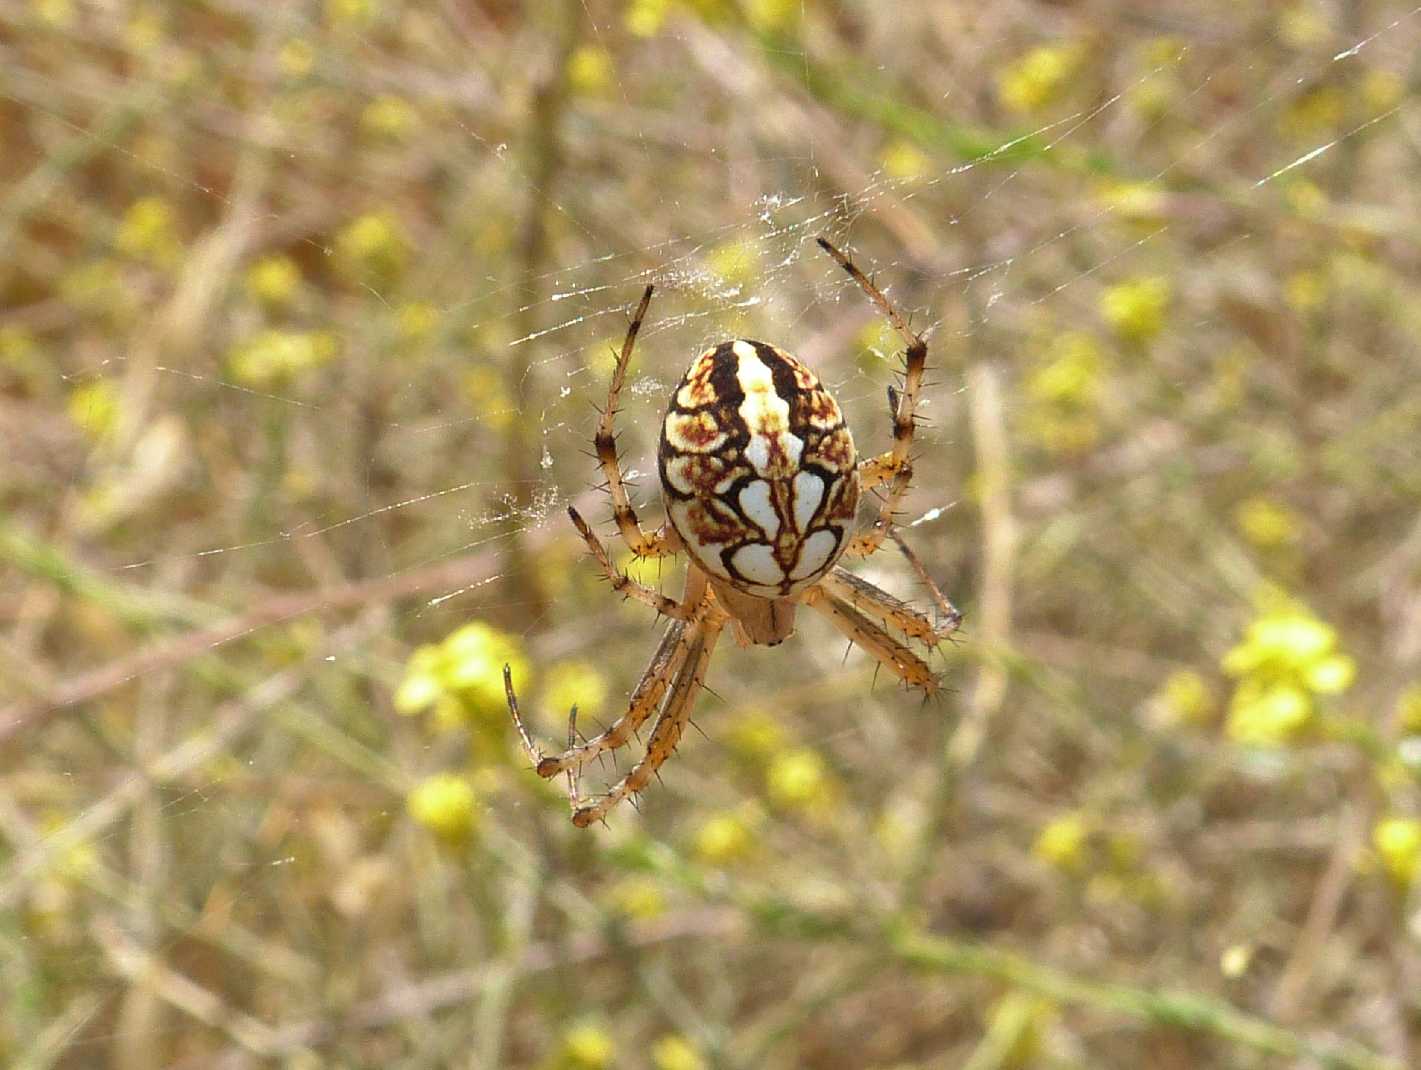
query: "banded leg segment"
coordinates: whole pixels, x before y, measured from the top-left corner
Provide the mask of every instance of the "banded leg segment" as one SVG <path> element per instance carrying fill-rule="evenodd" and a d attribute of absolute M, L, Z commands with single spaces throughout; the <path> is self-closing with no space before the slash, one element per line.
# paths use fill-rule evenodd
<path fill-rule="evenodd" d="M 508 666 L 504 671 L 506 697 L 524 749 L 539 776 L 549 779 L 564 771 L 575 772 L 592 759 L 605 752 L 614 750 L 625 745 L 661 702 L 689 653 L 688 626 L 684 621 L 673 621 L 666 630 L 639 682 L 633 691 L 626 712 L 602 733 L 580 744 L 571 739 L 568 748 L 560 754 L 548 756 L 533 742 L 521 718 Z M 576 718 L 575 706 L 569 720 Z"/>
<path fill-rule="evenodd" d="M 924 660 L 851 604 L 832 595 L 821 584 L 808 589 L 803 602 L 825 616 L 836 629 L 853 643 L 862 647 L 904 683 L 929 695 L 936 693 L 942 684 Z"/>
<path fill-rule="evenodd" d="M 888 534 L 900 501 L 912 478 L 910 452 L 915 426 L 915 410 L 926 366 L 927 342 L 910 329 L 904 317 L 875 284 L 841 251 L 821 237 L 816 240 L 860 287 L 905 341 L 907 346 L 902 389 L 890 391 L 890 398 L 896 397 L 892 450 L 870 462 L 872 485 L 891 480 L 890 487 L 880 506 L 878 518 L 872 528 L 856 536 L 846 551 L 850 556 L 866 556 L 876 551 Z"/>
<path fill-rule="evenodd" d="M 940 639 L 949 638 L 959 627 L 962 621 L 962 614 L 947 597 L 935 581 L 930 576 L 922 562 L 903 537 L 901 531 L 895 526 L 890 530 L 890 535 L 920 580 L 928 590 L 933 601 L 937 612 L 937 619 L 934 630 Z"/>
<path fill-rule="evenodd" d="M 568 511 L 569 517 L 588 546 L 595 560 L 612 585 L 613 589 L 654 609 L 660 614 L 682 621 L 690 619 L 693 612 L 692 606 L 677 601 L 633 580 L 614 566 L 605 548 L 586 522 L 574 508 L 569 506 Z"/>
<path fill-rule="evenodd" d="M 625 776 L 600 797 L 585 801 L 574 795 L 572 821 L 577 827 L 584 828 L 598 820 L 624 799 L 641 792 L 677 747 L 703 684 L 710 659 L 726 619 L 717 614 L 689 626 L 687 640 L 688 650 L 663 701 L 651 731 L 646 752 Z"/>
<path fill-rule="evenodd" d="M 635 341 L 647 311 L 654 287 L 647 285 L 629 327 L 613 373 L 606 406 L 601 414 L 594 443 L 597 457 L 608 486 L 618 527 L 629 548 L 638 557 L 665 556 L 675 551 L 665 527 L 650 535 L 642 529 L 629 497 L 618 459 L 614 429 L 615 417 Z"/>
<path fill-rule="evenodd" d="M 893 628 L 934 648 L 950 636 L 956 628 L 961 616 L 950 617 L 939 623 L 887 592 L 840 567 L 836 568 L 821 580 L 821 584 L 832 597 L 847 604 L 886 627 Z"/>

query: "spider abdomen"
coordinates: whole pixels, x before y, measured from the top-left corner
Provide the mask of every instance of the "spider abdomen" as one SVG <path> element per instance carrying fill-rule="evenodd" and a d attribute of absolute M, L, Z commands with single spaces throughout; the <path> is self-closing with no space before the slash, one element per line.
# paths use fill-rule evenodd
<path fill-rule="evenodd" d="M 810 369 L 786 351 L 759 341 L 738 340 L 721 344 L 697 357 L 671 397 L 662 430 L 659 452 L 660 476 L 669 518 L 687 551 L 709 575 L 758 598 L 780 599 L 812 584 L 832 567 L 844 550 L 858 505 L 859 489 L 854 443 L 837 404 Z"/>

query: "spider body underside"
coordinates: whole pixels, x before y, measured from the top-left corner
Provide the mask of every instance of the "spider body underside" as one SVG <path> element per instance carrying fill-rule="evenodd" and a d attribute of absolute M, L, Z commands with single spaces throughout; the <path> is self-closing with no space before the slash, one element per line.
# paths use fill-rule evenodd
<path fill-rule="evenodd" d="M 894 528 L 895 511 L 910 482 L 914 415 L 928 348 L 878 288 L 840 251 L 822 238 L 817 243 L 843 267 L 907 342 L 902 388 L 888 390 L 894 423 L 892 449 L 861 463 L 837 403 L 810 369 L 778 347 L 745 339 L 721 343 L 694 360 L 669 401 L 658 449 L 659 474 L 669 522 L 650 534 L 643 529 L 631 504 L 618 460 L 612 424 L 633 348 L 653 290 L 647 286 L 626 335 L 594 442 L 620 533 L 636 556 L 662 556 L 684 551 L 690 559 L 684 595 L 676 601 L 636 582 L 614 568 L 605 548 L 574 508 L 568 514 L 614 588 L 672 618 L 622 716 L 598 736 L 578 742 L 573 708 L 566 751 L 548 757 L 534 744 L 521 719 L 509 669 L 504 674 L 509 707 L 524 748 L 541 777 L 567 773 L 573 824 L 584 828 L 644 789 L 679 743 L 720 634 L 729 623 L 741 645 L 776 645 L 793 633 L 796 608 L 803 605 L 822 613 L 841 634 L 862 647 L 907 685 L 930 695 L 941 685 L 928 663 L 889 629 L 934 648 L 952 635 L 962 618 L 936 587 Z M 891 535 L 931 592 L 938 611 L 933 619 L 837 565 L 840 557 L 868 557 Z M 655 714 L 645 754 L 602 797 L 584 798 L 579 791 L 579 771 L 589 760 L 624 745 Z M 861 492 L 885 486 L 875 523 L 860 533 L 852 530 Z"/>

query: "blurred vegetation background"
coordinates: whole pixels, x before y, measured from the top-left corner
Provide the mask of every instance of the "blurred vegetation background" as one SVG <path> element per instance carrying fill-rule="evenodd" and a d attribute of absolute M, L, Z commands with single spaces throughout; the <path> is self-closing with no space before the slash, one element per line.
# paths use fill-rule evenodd
<path fill-rule="evenodd" d="M 0 13 L 0 1063 L 8 1067 L 533 1067 L 559 1070 L 823 1067 L 1408 1067 L 1421 1065 L 1421 97 L 1421 12 L 1412 1 L 871 3 L 786 0 L 329 0 L 301 3 L 9 0 Z M 897 341 L 812 239 L 822 232 L 848 247 L 930 334 L 932 369 L 906 534 L 967 621 L 942 663 L 948 694 L 924 706 L 811 618 L 779 649 L 720 649 L 691 734 L 642 803 L 583 833 L 517 750 L 498 673 L 510 661 L 537 732 L 556 742 L 574 701 L 586 727 L 615 717 L 656 642 L 650 613 L 613 597 L 562 514 L 569 501 L 613 534 L 586 450 L 629 308 L 649 280 L 658 286 L 621 415 L 621 450 L 649 524 L 660 520 L 653 452 L 663 400 L 693 355 L 725 336 L 773 340 L 809 361 L 842 400 L 864 454 L 885 448 Z M 921 584 L 891 546 L 859 571 L 923 605 Z M 681 569 L 638 566 L 618 562 L 675 595 Z"/>

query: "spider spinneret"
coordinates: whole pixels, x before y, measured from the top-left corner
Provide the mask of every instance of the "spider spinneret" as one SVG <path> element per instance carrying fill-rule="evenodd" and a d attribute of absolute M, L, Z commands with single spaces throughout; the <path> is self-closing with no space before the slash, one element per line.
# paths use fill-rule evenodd
<path fill-rule="evenodd" d="M 614 568 L 604 547 L 575 509 L 568 507 L 571 519 L 614 588 L 672 618 L 622 716 L 601 734 L 579 742 L 572 708 L 566 751 L 548 757 L 533 743 L 520 716 L 510 670 L 503 670 L 508 704 L 525 751 L 543 778 L 566 773 L 573 823 L 581 828 L 601 819 L 616 804 L 641 792 L 679 742 L 721 631 L 730 623 L 741 645 L 776 645 L 793 633 L 797 606 L 811 607 L 908 685 L 931 695 L 941 684 L 924 659 L 888 629 L 935 649 L 962 620 L 893 526 L 897 505 L 910 483 L 914 416 L 928 349 L 882 292 L 841 252 L 821 237 L 817 241 L 863 290 L 907 343 L 902 389 L 888 388 L 894 423 L 892 449 L 861 463 L 837 403 L 812 371 L 790 354 L 767 343 L 742 339 L 719 344 L 694 360 L 669 401 L 660 436 L 657 462 L 669 522 L 651 534 L 642 529 L 630 501 L 616 452 L 613 424 L 632 351 L 654 288 L 646 287 L 622 346 L 594 443 L 621 534 L 636 556 L 664 556 L 684 549 L 690 558 L 684 595 L 678 602 L 636 582 Z M 870 556 L 891 536 L 933 596 L 937 613 L 931 618 L 837 565 L 840 558 Z M 579 793 L 579 772 L 590 759 L 626 744 L 655 711 L 646 752 L 606 794 L 589 800 Z M 875 523 L 865 532 L 852 533 L 861 492 L 886 484 Z"/>

